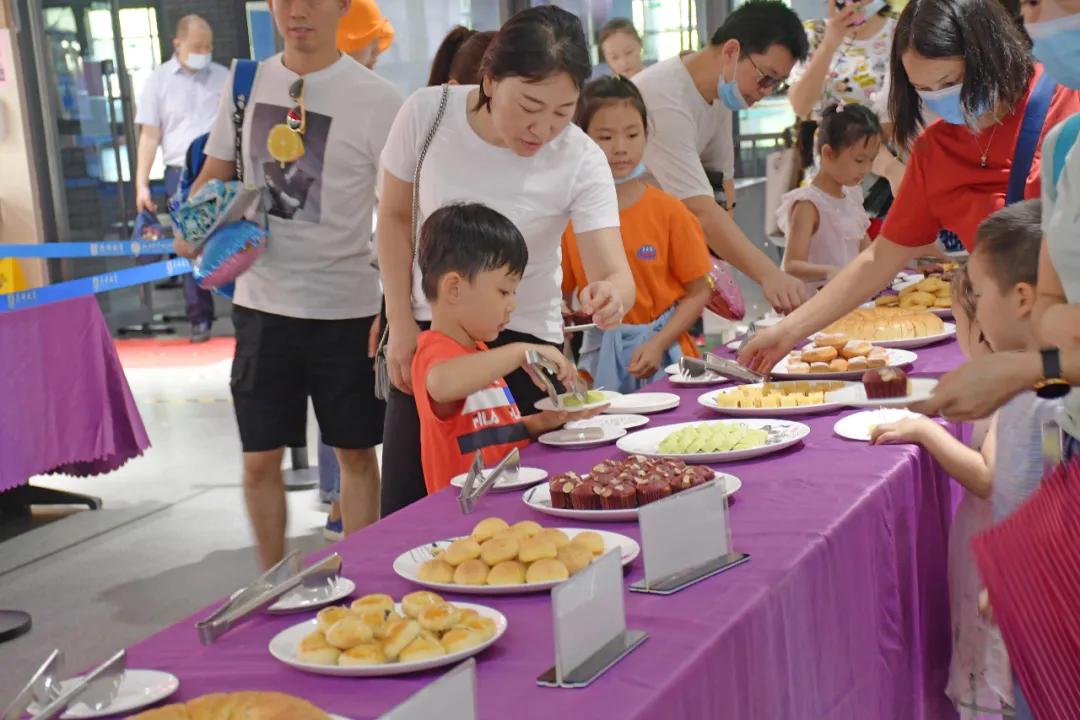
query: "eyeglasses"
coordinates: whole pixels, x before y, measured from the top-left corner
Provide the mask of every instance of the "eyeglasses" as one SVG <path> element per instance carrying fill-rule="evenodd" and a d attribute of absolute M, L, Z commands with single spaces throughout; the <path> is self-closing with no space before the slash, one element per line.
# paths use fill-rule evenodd
<path fill-rule="evenodd" d="M 764 90 L 772 89 L 775 94 L 781 94 L 787 91 L 788 87 L 787 78 L 777 78 L 765 72 L 756 64 L 751 56 L 748 54 L 744 56 L 751 64 L 759 76 L 757 80 L 758 87 Z"/>
<path fill-rule="evenodd" d="M 289 87 L 289 98 L 297 104 L 287 112 L 286 119 L 286 125 L 295 133 L 302 136 L 306 130 L 306 107 L 304 101 L 304 78 L 299 78 Z"/>

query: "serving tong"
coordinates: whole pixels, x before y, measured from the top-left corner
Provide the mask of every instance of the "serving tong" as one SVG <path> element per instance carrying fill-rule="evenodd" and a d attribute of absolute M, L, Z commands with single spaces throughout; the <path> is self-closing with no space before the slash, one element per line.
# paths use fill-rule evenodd
<path fill-rule="evenodd" d="M 491 489 L 500 478 L 505 476 L 512 482 L 517 479 L 520 468 L 520 455 L 517 448 L 513 448 L 485 477 L 482 451 L 478 450 L 475 454 L 474 459 L 458 497 L 459 506 L 463 514 L 470 514 L 474 511 L 477 501 Z"/>
<path fill-rule="evenodd" d="M 548 396 L 556 409 L 564 409 L 562 399 L 555 387 L 550 376 L 557 376 L 559 367 L 535 350 L 527 350 L 526 355 L 526 362 L 543 384 Z M 584 405 L 588 402 L 587 386 L 574 366 L 573 381 L 573 386 L 569 391 Z"/>
<path fill-rule="evenodd" d="M 220 636 L 252 614 L 267 607 L 278 598 L 299 586 L 315 591 L 325 591 L 328 596 L 332 593 L 340 576 L 343 558 L 335 552 L 309 568 L 303 568 L 299 551 L 293 551 L 253 582 L 233 593 L 228 602 L 205 619 L 196 623 L 200 641 L 205 645 L 213 644 Z"/>
<path fill-rule="evenodd" d="M 706 353 L 703 359 L 685 357 L 681 358 L 679 363 L 680 373 L 689 378 L 699 377 L 709 372 L 722 376 L 737 383 L 746 384 L 751 384 L 765 381 L 768 377 L 743 367 L 733 360 L 722 358 L 712 353 Z"/>
<path fill-rule="evenodd" d="M 51 720 L 58 717 L 77 700 L 97 713 L 111 706 L 116 697 L 126 668 L 126 650 L 121 650 L 65 690 L 62 685 L 64 660 L 63 652 L 56 648 L 48 657 L 0 716 L 0 720 L 20 720 L 35 700 L 40 708 L 37 713 L 30 716 L 35 720 Z"/>

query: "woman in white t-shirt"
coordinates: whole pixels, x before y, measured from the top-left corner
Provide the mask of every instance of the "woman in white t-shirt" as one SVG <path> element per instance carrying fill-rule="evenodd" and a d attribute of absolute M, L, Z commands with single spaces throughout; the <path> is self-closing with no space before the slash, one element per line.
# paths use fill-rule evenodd
<path fill-rule="evenodd" d="M 551 5 L 516 13 L 499 31 L 484 57 L 481 86 L 450 86 L 447 107 L 425 155 L 419 180 L 419 222 L 440 207 L 456 202 L 482 202 L 508 217 L 521 231 L 529 248 L 529 261 L 517 293 L 517 308 L 495 346 L 518 341 L 563 345 L 560 237 L 571 219 L 577 229 L 583 262 L 591 283 L 578 296 L 582 307 L 603 328 L 615 327 L 634 300 L 634 283 L 623 251 L 614 183 L 603 152 L 571 121 L 580 90 L 591 69 L 584 33 L 577 17 Z M 414 262 L 410 234 L 414 174 L 422 145 L 437 114 L 442 88 L 422 88 L 407 100 L 395 121 L 380 161 L 385 172 L 378 233 L 378 248 L 389 320 L 388 365 L 394 389 L 388 399 L 384 443 L 383 511 L 384 516 L 424 496 L 425 490 L 419 459 L 419 423 L 411 393 L 411 362 L 420 328 L 431 319 Z M 522 371 L 506 378 L 522 412 L 531 413 L 534 401 L 543 395 Z"/>

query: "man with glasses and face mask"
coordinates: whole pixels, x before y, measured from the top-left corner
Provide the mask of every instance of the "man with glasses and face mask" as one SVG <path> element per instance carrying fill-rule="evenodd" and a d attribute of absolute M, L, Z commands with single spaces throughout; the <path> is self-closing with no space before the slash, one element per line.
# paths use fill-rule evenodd
<path fill-rule="evenodd" d="M 136 180 L 136 206 L 138 211 L 158 212 L 158 207 L 151 195 L 149 177 L 159 145 L 162 149 L 165 166 L 165 195 L 170 198 L 176 190 L 181 177 L 188 147 L 198 137 L 208 132 L 228 76 L 227 68 L 212 61 L 213 33 L 208 23 L 199 15 L 187 15 L 179 20 L 173 42 L 174 56 L 158 67 L 147 80 L 138 103 L 136 121 L 141 127 L 138 145 Z M 213 312 L 211 292 L 199 288 L 190 274 L 183 278 L 187 314 L 192 327 L 191 342 L 209 341 Z"/>
<path fill-rule="evenodd" d="M 644 159 L 648 177 L 665 191 L 678 197 L 701 221 L 710 249 L 761 285 L 767 301 L 779 311 L 790 311 L 807 298 L 806 284 L 784 272 L 740 230 L 729 213 L 717 203 L 709 173 L 721 173 L 729 211 L 734 205 L 734 157 L 732 114 L 785 89 L 787 76 L 796 62 L 805 59 L 809 46 L 799 17 L 780 0 L 749 0 L 728 16 L 705 49 L 661 62 L 633 77 L 649 109 L 651 132 Z"/>

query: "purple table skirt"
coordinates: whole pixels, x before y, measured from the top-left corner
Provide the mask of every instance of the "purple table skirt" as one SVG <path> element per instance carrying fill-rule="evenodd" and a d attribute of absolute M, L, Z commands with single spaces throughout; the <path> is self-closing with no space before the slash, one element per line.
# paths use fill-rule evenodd
<path fill-rule="evenodd" d="M 150 443 L 95 297 L 83 298 L 0 314 L 0 470 L 0 492 L 24 484 L 31 476 L 53 472 L 84 476 L 113 471 L 148 448 Z"/>
<path fill-rule="evenodd" d="M 751 562 L 669 597 L 626 594 L 627 625 L 648 631 L 649 641 L 585 690 L 539 689 L 533 680 L 553 663 L 550 604 L 546 594 L 481 598 L 453 595 L 449 598 L 489 603 L 507 614 L 510 628 L 500 642 L 479 656 L 479 705 L 481 718 L 726 718 L 776 720 L 863 718 L 907 720 L 956 717 L 944 694 L 950 649 L 946 551 L 951 512 L 949 480 L 923 450 L 912 446 L 875 447 L 838 438 L 831 430 L 839 414 L 807 418 L 812 431 L 803 445 L 762 459 L 720 466 L 744 481 L 730 512 L 735 547 L 752 555 Z M 438 676 L 438 671 L 387 679 L 347 679 L 308 675 L 279 664 L 266 651 L 275 633 L 309 616 L 259 616 L 230 632 L 211 647 L 200 646 L 190 617 L 129 649 L 129 666 L 166 669 L 182 679 L 178 697 L 186 700 L 215 690 L 276 689 L 307 697 L 327 710 L 357 719 L 377 717 Z M 527 509 L 518 492 L 489 495 L 473 516 L 461 516 L 453 492 L 438 493 L 335 545 L 360 593 L 385 592 L 398 597 L 417 588 L 394 575 L 391 562 L 401 552 L 430 540 L 467 533 L 480 518 L 498 514 L 511 522 L 529 517 L 551 527 L 571 524 Z M 525 452 L 524 462 L 550 471 L 585 470 L 598 460 L 619 453 L 614 447 L 566 453 L 534 445 Z M 684 398 L 680 408 L 652 419 L 655 424 L 716 417 L 696 404 L 697 390 L 675 390 Z M 960 359 L 952 344 L 921 350 L 917 369 L 941 373 Z M 637 524 L 611 523 L 601 527 L 640 539 Z M 627 582 L 643 576 L 640 557 L 628 569 Z"/>

